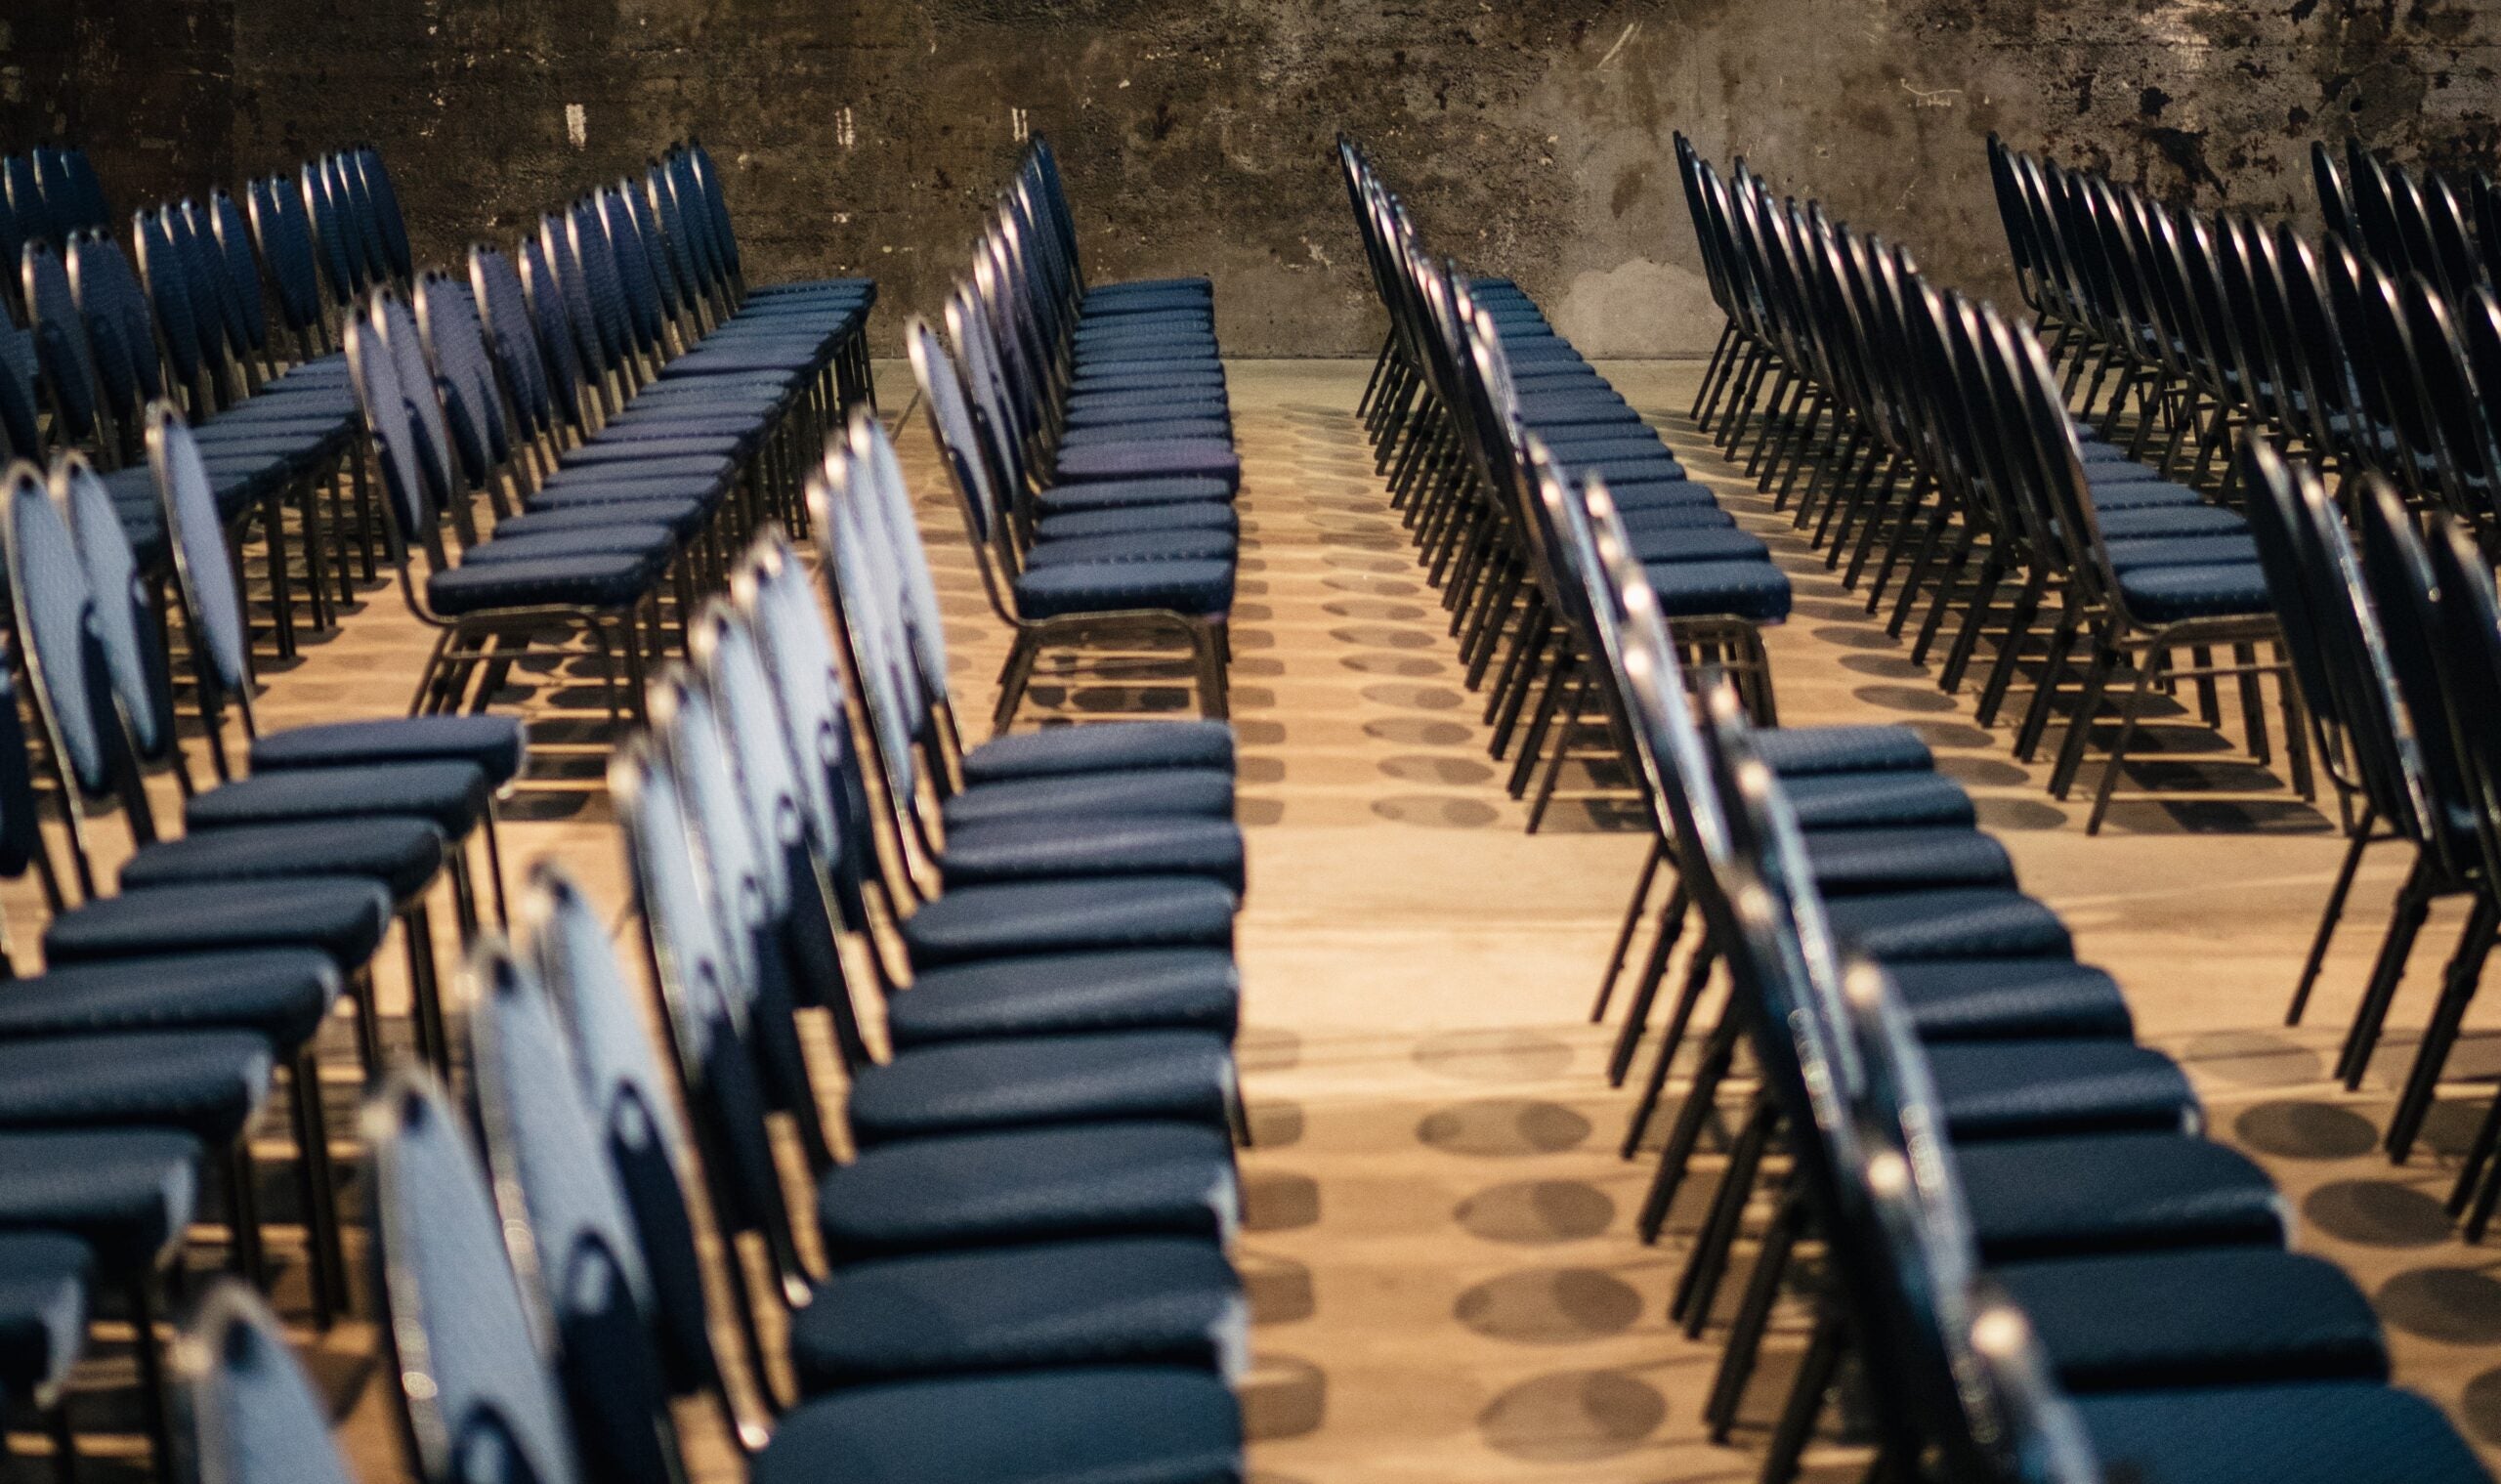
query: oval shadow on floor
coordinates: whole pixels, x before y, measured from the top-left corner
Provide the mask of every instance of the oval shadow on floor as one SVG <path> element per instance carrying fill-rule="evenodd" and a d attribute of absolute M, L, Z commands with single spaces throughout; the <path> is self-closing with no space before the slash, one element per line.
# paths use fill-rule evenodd
<path fill-rule="evenodd" d="M 2454 1344 L 2490 1344 L 2501 1340 L 2501 1282 L 2479 1270 L 2451 1267 L 2427 1267 L 2402 1273 L 2385 1283 L 2373 1297 L 2373 1305 L 2386 1323 L 2410 1335 Z"/>
<path fill-rule="evenodd" d="M 2328 1235 L 2356 1245 L 2384 1248 L 2435 1247 L 2449 1240 L 2452 1222 L 2443 1203 L 2425 1192 L 2393 1180 L 2359 1179 L 2330 1182 L 2310 1192 L 2302 1205 L 2303 1217 Z"/>
<path fill-rule="evenodd" d="M 1522 1029 L 1487 1028 L 1441 1032 L 1420 1040 L 1412 1054 L 1419 1066 L 1445 1076 L 1467 1081 L 1504 1081 L 1551 1079 L 1564 1073 L 1573 1061 L 1573 1049 L 1567 1042 L 1543 1033 Z"/>
<path fill-rule="evenodd" d="M 1591 1238 L 1604 1232 L 1614 1223 L 1616 1204 L 1605 1192 L 1587 1182 L 1570 1180 L 1515 1181 L 1490 1187 L 1463 1200 L 1454 1211 L 1454 1220 L 1478 1239 L 1524 1245 L 1551 1245 Z"/>
<path fill-rule="evenodd" d="M 1638 1321 L 1643 1304 L 1639 1293 L 1617 1276 L 1596 1269 L 1568 1267 L 1533 1269 L 1501 1275 L 1470 1287 L 1455 1301 L 1454 1316 L 1470 1331 L 1494 1339 L 1530 1344 L 1573 1343 L 1621 1334 Z"/>
<path fill-rule="evenodd" d="M 1553 1153 L 1580 1146 L 1593 1130 L 1589 1119 L 1568 1107 L 1548 1101 L 1524 1099 L 1485 1099 L 1452 1105 L 1429 1114 L 1418 1124 L 1417 1136 L 1420 1142 L 1448 1153 L 1475 1157 L 1502 1158 Z"/>
<path fill-rule="evenodd" d="M 1578 1371 L 1537 1377 L 1514 1385 L 1492 1400 L 1479 1414 L 1477 1423 L 1488 1445 L 1507 1456 L 1535 1463 L 1573 1463 L 1608 1458 L 1634 1449 L 1660 1426 L 1667 1417 L 1667 1402 L 1657 1390 L 1634 1377 L 1612 1371 Z"/>
<path fill-rule="evenodd" d="M 2371 1151 L 2379 1135 L 2373 1122 L 2353 1110 L 2332 1104 L 2295 1100 L 2280 1100 L 2257 1104 L 2243 1111 L 2233 1123 L 2234 1137 L 2261 1154 L 2283 1158 L 2329 1161 L 2354 1158 Z"/>

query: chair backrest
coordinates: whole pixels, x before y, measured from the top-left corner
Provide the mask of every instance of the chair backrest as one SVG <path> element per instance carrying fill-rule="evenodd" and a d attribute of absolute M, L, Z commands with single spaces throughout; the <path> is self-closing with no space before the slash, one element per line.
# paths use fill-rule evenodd
<path fill-rule="evenodd" d="M 385 1322 L 419 1477 L 430 1484 L 488 1478 L 530 1484 L 572 1484 L 578 1478 L 565 1406 L 550 1365 L 547 1337 L 538 1332 L 507 1254 L 501 1221 L 460 1116 L 430 1072 L 403 1065 L 365 1103 L 360 1123 L 370 1166 L 371 1237 L 380 1270 Z"/>
<path fill-rule="evenodd" d="M 325 329 L 325 314 L 319 276 L 318 257 L 303 193 L 281 176 L 251 179 L 247 184 L 246 200 L 253 236 L 276 293 L 277 310 L 303 350 L 322 340 Z"/>
<path fill-rule="evenodd" d="M 298 189 L 306 213 L 316 253 L 331 304 L 342 307 L 348 305 L 362 288 L 361 276 L 333 191 L 330 177 L 319 161 L 307 161 L 298 171 Z"/>
<path fill-rule="evenodd" d="M 214 408 L 208 386 L 208 368 L 213 360 L 203 344 L 202 313 L 214 314 L 213 308 L 194 303 L 188 268 L 174 241 L 172 208 L 137 212 L 132 226 L 138 260 L 157 320 L 173 376 L 191 400 L 191 414 L 205 418 Z"/>
<path fill-rule="evenodd" d="M 414 283 L 415 315 L 426 360 L 431 364 L 442 391 L 445 427 L 464 481 L 470 488 L 494 489 L 501 465 L 511 452 L 509 429 L 504 416 L 502 395 L 470 289 L 448 274 L 430 270 Z"/>
<path fill-rule="evenodd" d="M 2448 724 L 2454 734 L 2469 787 L 2469 801 L 2484 871 L 2489 872 L 2501 862 L 2501 692 L 2494 688 L 2501 675 L 2501 598 L 2496 597 L 2491 570 L 2472 532 L 2461 521 L 2437 519 L 2424 543 L 2437 591 L 2437 646 L 2436 653 Z"/>
<path fill-rule="evenodd" d="M 1000 616 L 1011 621 L 1016 617 L 1009 581 L 1014 558 L 1006 519 L 1009 506 L 987 456 L 974 406 L 967 397 L 958 365 L 928 321 L 915 317 L 906 325 L 907 347 L 917 382 L 929 408 L 927 416 L 943 466 L 948 470 L 990 603 Z"/>
<path fill-rule="evenodd" d="M 2359 542 L 2359 576 L 2385 638 L 2387 661 L 2411 727 L 2425 796 L 2421 819 L 2430 831 L 2427 843 L 2444 854 L 2462 843 L 2450 822 L 2469 818 L 2472 798 L 2453 728 L 2449 726 L 2435 653 L 2439 633 L 2421 598 L 2437 591 L 2413 518 L 2393 485 L 2378 476 L 2364 476 L 2353 500 Z"/>
<path fill-rule="evenodd" d="M 248 734 L 255 730 L 252 700 L 255 689 L 249 624 L 238 574 L 207 470 L 189 428 L 170 406 L 161 403 L 149 410 L 148 452 L 183 612 L 199 704 L 214 742 L 225 705 L 236 706 Z"/>
<path fill-rule="evenodd" d="M 199 1484 L 354 1484 L 354 1477 L 331 1435 L 329 1415 L 267 1305 L 247 1285 L 228 1278 L 217 1282 L 201 1299 L 176 1347 L 190 1456 Z"/>
<path fill-rule="evenodd" d="M 23 251 L 21 274 L 31 332 L 47 391 L 67 441 L 106 443 L 101 389 L 92 351 L 64 264 L 50 242 L 30 242 Z"/>
<path fill-rule="evenodd" d="M 83 232 L 70 240 L 66 261 L 68 276 L 94 358 L 100 389 L 115 422 L 126 435 L 142 426 L 145 403 L 164 394 L 165 381 L 158 352 L 155 322 L 143 289 L 119 246 L 101 234 Z M 118 457 L 126 450 L 117 448 L 111 451 Z"/>
<path fill-rule="evenodd" d="M 733 580 L 732 596 L 751 621 L 779 698 L 799 773 L 810 827 L 857 922 L 864 908 L 858 896 L 864 871 L 874 869 L 869 812 L 853 762 L 843 659 L 822 614 L 803 564 L 776 529 L 759 535 Z"/>
<path fill-rule="evenodd" d="M 381 316 L 366 312 L 350 317 L 345 333 L 347 362 L 380 470 L 388 519 L 384 525 L 394 560 L 403 566 L 403 581 L 408 548 L 413 545 L 424 551 L 437 571 L 449 563 L 436 516 L 438 509 L 431 477 L 422 464 L 423 432 L 401 379 Z"/>
<path fill-rule="evenodd" d="M 230 297 L 236 310 L 243 339 L 237 351 L 266 358 L 270 349 L 268 311 L 261 273 L 243 212 L 228 190 L 219 188 L 212 191 L 206 210 L 209 233 L 215 246 L 219 269 L 225 276 Z"/>
<path fill-rule="evenodd" d="M 534 438 L 553 429 L 556 411 L 547 369 L 518 271 L 510 258 L 499 249 L 478 243 L 469 249 L 467 261 L 472 301 L 480 315 L 524 438 Z"/>
<path fill-rule="evenodd" d="M 360 146 L 352 154 L 364 182 L 371 203 L 373 220 L 378 230 L 387 262 L 396 276 L 404 280 L 412 278 L 415 272 L 412 250 L 403 215 L 387 168 L 378 150 L 370 146 Z"/>
<path fill-rule="evenodd" d="M 142 572 L 123 525 L 104 482 L 84 456 L 72 450 L 54 461 L 48 482 L 50 496 L 65 520 L 94 603 L 94 623 L 112 688 L 139 757 L 153 765 L 179 755 L 169 668 L 146 573 Z"/>
<path fill-rule="evenodd" d="M 543 989 L 497 938 L 488 936 L 472 949 L 467 967 L 470 1040 L 486 1155 L 512 1262 L 548 1323 L 585 1470 L 594 1477 L 643 1484 L 671 1484 L 677 1444 L 667 1415 L 667 1391 L 652 1331 L 653 1292 L 624 1197 L 583 1095 L 563 1028 Z"/>
<path fill-rule="evenodd" d="M 585 362 L 582 346 L 575 333 L 576 319 L 568 306 L 539 242 L 526 237 L 517 244 L 518 276 L 522 291 L 520 305 L 526 312 L 526 322 L 533 328 L 546 370 L 545 381 L 556 412 L 567 421 L 582 427 L 589 422 L 590 394 L 585 377 L 596 373 Z M 502 313 L 502 306 L 490 303 L 489 318 Z"/>

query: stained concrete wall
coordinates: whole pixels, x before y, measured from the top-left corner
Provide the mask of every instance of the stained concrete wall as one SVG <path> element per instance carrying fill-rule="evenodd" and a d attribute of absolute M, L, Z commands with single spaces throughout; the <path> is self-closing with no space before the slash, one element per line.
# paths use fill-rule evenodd
<path fill-rule="evenodd" d="M 1676 128 L 1912 244 L 1940 279 L 2002 293 L 2005 257 L 1980 148 L 1990 129 L 2186 200 L 2308 211 L 2307 142 L 2354 132 L 2402 157 L 2490 167 L 2501 148 L 2501 0 L 1665 0 L 1604 5 L 1367 0 L 0 0 L 0 140 L 64 133 L 89 141 L 120 202 L 283 164 L 336 142 L 369 138 L 386 150 L 425 253 L 522 229 L 538 209 L 697 129 L 725 163 L 733 208 L 760 276 L 869 272 L 886 283 L 889 306 L 929 308 L 960 266 L 977 215 L 1031 129 L 1048 132 L 1068 168 L 1094 274 L 1212 273 L 1228 347 L 1248 355 L 1368 351 L 1378 327 L 1328 146 L 1340 126 L 1369 143 L 1443 250 L 1523 280 L 1586 348 L 1610 355 L 1695 352 L 1716 333 L 1668 148 Z"/>

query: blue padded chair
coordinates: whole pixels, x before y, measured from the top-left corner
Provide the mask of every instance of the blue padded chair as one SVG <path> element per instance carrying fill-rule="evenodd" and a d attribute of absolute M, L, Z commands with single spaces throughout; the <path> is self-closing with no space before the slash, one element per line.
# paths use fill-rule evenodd
<path fill-rule="evenodd" d="M 92 1260 L 85 1247 L 72 1237 L 50 1233 L 0 1233 L 0 1394 L 38 1416 L 51 1440 L 56 1471 L 64 1479 L 75 1478 L 75 1448 L 65 1402 L 71 1369 L 85 1352 Z"/>
<path fill-rule="evenodd" d="M 181 1376 L 190 1457 L 199 1484 L 354 1484 L 354 1477 L 330 1433 L 330 1415 L 267 1307 L 242 1285 L 222 1282 L 208 1292 L 185 1327 Z"/>

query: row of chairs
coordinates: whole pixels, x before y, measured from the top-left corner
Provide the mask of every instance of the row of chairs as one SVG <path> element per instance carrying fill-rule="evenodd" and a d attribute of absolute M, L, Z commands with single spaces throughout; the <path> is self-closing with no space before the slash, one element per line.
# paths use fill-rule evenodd
<path fill-rule="evenodd" d="M 77 231 L 107 228 L 112 216 L 99 177 L 83 148 L 42 145 L 21 151 L 0 154 L 0 260 L 15 264 L 26 241 L 40 239 L 61 242 Z M 19 286 L 13 282 L 0 289 L 0 301 L 18 305 Z"/>
<path fill-rule="evenodd" d="M 1689 679 L 1602 478 L 1577 488 L 1543 445 L 1533 445 L 1541 517 L 1578 624 L 1604 661 L 1609 714 L 1638 764 L 1647 801 L 1674 847 L 1675 896 L 1700 913 L 1694 960 L 1728 970 L 1718 1022 L 1706 1034 L 1640 1222 L 1655 1240 L 1708 1126 L 1731 1113 L 1728 1156 L 1677 1285 L 1671 1315 L 1697 1338 L 1708 1331 L 1752 1209 L 1768 1210 L 1703 1414 L 1715 1441 L 1736 1432 L 1784 1292 L 1800 1290 L 1815 1317 L 1767 1444 L 1762 1478 L 1796 1479 L 1849 1361 L 1865 1392 L 1876 1475 L 2033 1484 L 2129 1479 L 2484 1480 L 2488 1473 L 2435 1406 L 2390 1385 L 2387 1343 L 2366 1298 L 2334 1265 L 2288 1251 L 2286 1204 L 2254 1163 L 2199 1135 L 2203 1116 L 2180 1067 L 2135 1041 L 2125 998 L 2108 976 L 2079 962 L 2058 916 L 2019 891 L 2003 846 L 1971 826 L 1969 799 L 1911 827 L 1872 802 L 1920 779 L 1958 795 L 1900 728 L 1755 730 L 1732 684 L 1709 670 Z M 1698 1007 L 1707 968 L 1693 978 L 1672 1043 Z M 1837 783 L 1860 789 L 1857 809 L 1834 808 Z M 1752 1062 L 1751 1088 L 1732 1077 L 1742 1054 Z M 1661 935 L 1681 935 L 1681 906 Z"/>
<path fill-rule="evenodd" d="M 2066 726 L 2049 786 L 2062 800 L 2075 784 L 2116 686 L 2128 686 L 2086 826 L 2093 832 L 2105 821 L 2155 692 L 2192 683 L 2205 726 L 2223 725 L 2219 682 L 2237 682 L 2240 725 L 2252 763 L 2273 761 L 2264 686 L 2276 683 L 2291 784 L 2306 798 L 2314 790 L 2307 741 L 2256 549 L 2242 515 L 2138 460 L 2076 417 L 2037 337 L 1985 305 L 1929 286 L 1901 246 L 1839 227 L 1815 203 L 1780 199 L 1741 162 L 1727 180 L 1687 145 L 1678 157 L 1711 282 L 1730 324 L 1697 400 L 1696 414 L 1782 505 L 1796 493 L 1795 517 L 1851 587 L 1869 576 L 1869 612 L 1881 610 L 1893 583 L 1888 630 L 1899 637 L 1924 596 L 1929 602 L 1911 655 L 1925 663 L 1953 613 L 1962 615 L 1938 675 L 1944 690 L 1959 690 L 1987 643 L 1992 651 L 1974 715 L 1991 725 L 2029 664 L 2032 694 L 2013 739 L 2017 756 L 2030 760 L 2063 706 Z"/>
<path fill-rule="evenodd" d="M 2494 272 L 2494 253 L 2501 248 L 2501 191 L 2484 171 L 2475 170 L 2458 179 L 2439 172 L 2425 172 L 2420 180 L 2399 163 L 2380 161 L 2356 137 L 2349 137 L 2341 163 L 2337 151 L 2321 140 L 2311 146 L 2312 178 L 2328 231 L 2394 275 L 2420 274 L 2436 282 L 2452 303 L 2501 279 Z"/>
<path fill-rule="evenodd" d="M 1409 215 L 1356 144 L 1340 136 L 1337 154 L 1376 284 L 1392 325 L 1360 406 L 1378 460 L 1446 603 L 1471 688 L 1492 680 L 1485 710 L 1497 758 L 1514 754 L 1510 790 L 1519 797 L 1536 782 L 1528 827 L 1541 825 L 1568 758 L 1590 755 L 1595 657 L 1578 647 L 1555 607 L 1525 502 L 1529 494 L 1523 439 L 1533 433 L 1577 475 L 1603 474 L 1619 491 L 1657 599 L 1675 619 L 1687 653 L 1736 674 L 1757 716 L 1773 719 L 1777 703 L 1759 630 L 1788 616 L 1793 590 L 1760 539 L 1738 529 L 1708 488 L 1691 478 L 1655 432 L 1509 281 L 1467 276 L 1427 251 Z"/>
<path fill-rule="evenodd" d="M 916 318 L 906 328 L 908 350 L 993 612 L 1015 632 L 1001 674 L 995 725 L 1006 730 L 1047 652 L 1096 650 L 1090 668 L 1151 680 L 1169 667 L 1158 651 L 1178 640 L 1205 717 L 1228 714 L 1229 620 L 1239 555 L 1239 522 L 1233 508 L 1241 471 L 1208 281 L 1192 277 L 1089 286 L 1079 264 L 1076 230 L 1048 144 L 1037 137 L 983 229 L 972 266 L 946 301 L 944 330 Z"/>

